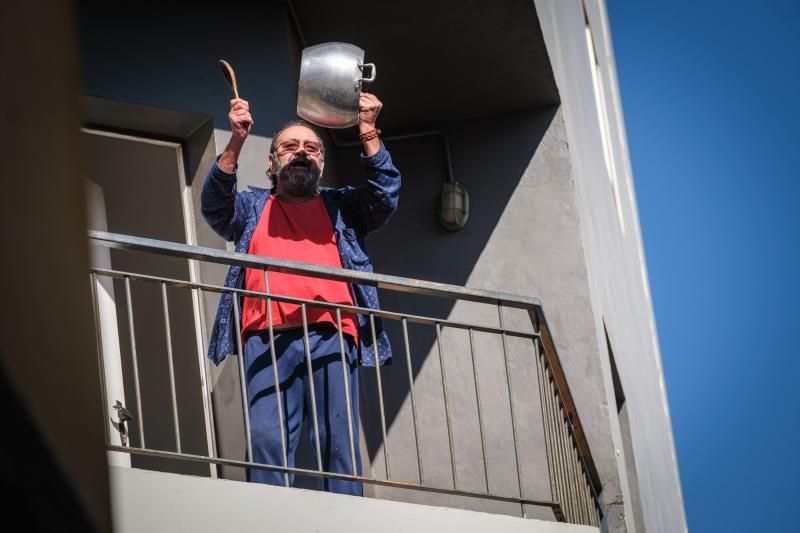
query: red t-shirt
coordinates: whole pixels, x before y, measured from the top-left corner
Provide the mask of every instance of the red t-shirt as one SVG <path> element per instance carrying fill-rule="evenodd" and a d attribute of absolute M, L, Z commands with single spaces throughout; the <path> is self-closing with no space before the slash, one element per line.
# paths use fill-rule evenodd
<path fill-rule="evenodd" d="M 341 261 L 330 218 L 321 197 L 298 204 L 288 203 L 271 196 L 266 203 L 251 240 L 249 254 L 303 262 L 323 266 L 342 268 Z M 349 285 L 345 282 L 279 272 L 268 271 L 268 280 L 271 294 L 349 305 L 354 305 Z M 269 327 L 265 299 L 245 297 L 242 312 L 242 332 L 262 330 Z M 302 326 L 302 313 L 300 305 L 272 300 L 272 312 L 273 326 Z M 306 308 L 308 324 L 327 322 L 337 326 L 335 309 L 314 307 L 307 304 Z M 264 292 L 263 270 L 246 268 L 245 289 L 253 291 Z M 355 314 L 342 312 L 342 331 L 358 339 Z"/>

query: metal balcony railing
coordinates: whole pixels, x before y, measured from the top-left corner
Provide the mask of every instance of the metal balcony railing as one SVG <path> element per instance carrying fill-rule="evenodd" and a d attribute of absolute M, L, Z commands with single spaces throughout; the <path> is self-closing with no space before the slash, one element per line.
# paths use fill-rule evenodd
<path fill-rule="evenodd" d="M 135 430 L 127 443 L 113 444 L 110 436 L 120 429 L 105 421 L 108 450 L 136 455 L 240 467 L 264 469 L 305 476 L 341 479 L 376 485 L 519 504 L 525 517 L 525 505 L 549 507 L 558 521 L 597 526 L 603 516 L 597 499 L 601 486 L 539 299 L 399 277 L 318 266 L 105 232 L 89 231 L 91 245 L 180 258 L 194 262 L 237 264 L 253 269 L 283 272 L 376 286 L 382 290 L 424 295 L 456 302 L 473 302 L 496 307 L 499 327 L 484 323 L 470 323 L 405 313 L 307 301 L 273 294 L 226 288 L 208 283 L 93 267 L 90 274 L 95 307 L 104 412 L 110 412 L 112 398 L 107 397 L 96 288 L 98 278 L 117 278 L 124 288 L 125 302 L 120 308 L 127 311 L 129 351 L 132 359 L 132 386 L 136 403 L 129 406 Z M 324 472 L 319 462 L 316 470 L 288 466 L 284 452 L 284 465 L 254 464 L 249 443 L 249 417 L 245 387 L 240 387 L 248 447 L 245 461 L 221 457 L 215 444 L 216 432 L 214 416 L 205 418 L 206 430 L 211 436 L 207 454 L 188 453 L 182 446 L 178 403 L 176 394 L 169 303 L 167 289 L 190 291 L 195 302 L 199 302 L 205 293 L 235 293 L 249 297 L 271 300 L 300 304 L 305 312 L 307 305 L 334 309 L 339 320 L 343 311 L 367 315 L 374 335 L 374 317 L 398 323 L 403 339 L 393 338 L 396 363 L 406 367 L 412 414 L 418 473 L 416 482 L 393 478 L 390 467 L 390 453 L 384 448 L 385 477 Z M 171 400 L 169 416 L 174 427 L 174 448 L 167 450 L 148 447 L 145 440 L 146 418 L 152 415 L 142 411 L 142 398 L 137 361 L 137 335 L 131 286 L 139 283 L 160 285 Z M 435 450 L 443 460 L 447 456 L 452 472 L 450 487 L 433 482 L 424 476 L 421 454 L 419 391 L 415 394 L 409 338 L 409 323 L 434 328 L 436 349 L 431 351 L 438 354 L 449 449 Z M 462 330 L 469 338 L 469 357 L 475 390 L 472 406 L 476 408 L 486 490 L 467 490 L 459 481 L 456 471 L 457 452 L 451 427 L 454 415 L 453 405 L 448 404 L 447 359 L 452 355 L 441 334 L 446 329 Z M 487 459 L 487 441 L 496 437 L 487 433 L 486 416 L 496 416 L 481 405 L 481 376 L 475 363 L 477 333 L 499 336 L 502 353 L 495 362 L 505 369 L 504 394 L 510 413 L 510 435 L 517 478 L 515 493 L 509 494 L 490 489 L 490 463 Z M 525 411 L 541 415 L 523 417 L 515 411 L 515 393 L 512 389 L 507 342 L 512 338 L 528 342 L 527 361 L 535 371 L 536 383 L 528 383 L 528 389 L 537 393 L 539 408 Z M 550 499 L 529 498 L 525 483 L 531 478 L 521 470 L 521 432 L 530 433 L 531 427 L 541 433 L 546 459 L 536 476 L 547 476 Z M 382 368 L 360 369 L 363 379 L 373 372 L 378 399 L 382 445 L 388 447 L 387 422 L 383 399 Z M 526 330 L 505 327 L 503 317 L 505 308 L 521 310 L 529 318 L 531 327 Z M 197 346 L 204 401 L 211 405 L 208 364 L 203 344 Z M 239 327 L 238 298 L 233 298 L 236 322 Z M 195 313 L 195 329 L 206 331 Z M 239 363 L 241 384 L 245 378 L 244 365 Z M 358 454 L 350 435 L 351 454 Z"/>

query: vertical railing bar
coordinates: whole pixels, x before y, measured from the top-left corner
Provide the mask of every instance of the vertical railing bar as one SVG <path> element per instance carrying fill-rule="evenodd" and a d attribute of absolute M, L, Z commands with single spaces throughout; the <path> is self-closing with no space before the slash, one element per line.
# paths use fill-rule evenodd
<path fill-rule="evenodd" d="M 556 393 L 553 387 L 553 383 L 550 375 L 548 379 L 551 395 L 551 405 L 553 421 L 553 427 L 557 450 L 557 455 L 559 472 L 560 500 L 565 517 L 569 520 L 571 517 L 568 498 L 568 494 L 566 480 L 565 462 L 561 437 L 559 430 L 559 426 L 557 406 L 557 402 L 555 396 Z"/>
<path fill-rule="evenodd" d="M 307 369 L 312 408 L 312 416 L 314 427 L 314 433 L 316 449 L 316 455 L 318 471 L 323 472 L 321 453 L 321 446 L 319 432 L 318 414 L 316 404 L 316 393 L 315 389 L 313 367 L 311 358 L 310 349 L 306 304 L 301 305 L 304 341 Z"/>
<path fill-rule="evenodd" d="M 551 499 L 555 500 L 554 472 L 551 437 L 548 430 L 548 423 L 545 405 L 546 401 L 545 397 L 543 369 L 543 356 L 538 339 L 533 339 L 534 355 L 536 363 L 537 373 L 537 383 L 539 394 L 540 409 L 542 414 L 542 425 L 547 467 L 551 493 Z"/>
<path fill-rule="evenodd" d="M 351 402 L 351 395 L 349 378 L 350 370 L 350 365 L 345 354 L 345 350 L 341 314 L 341 309 L 336 307 L 336 315 L 342 366 L 343 382 L 345 394 L 346 408 L 348 429 L 348 433 L 350 448 L 352 471 L 352 475 L 357 475 L 356 460 L 356 455 L 354 442 L 353 421 Z"/>
<path fill-rule="evenodd" d="M 587 524 L 587 516 L 584 509 L 582 499 L 581 488 L 582 476 L 580 475 L 579 464 L 577 457 L 575 444 L 569 431 L 567 431 L 567 438 L 569 445 L 571 467 L 573 474 L 573 481 L 575 496 L 575 504 L 580 523 L 583 524 Z"/>
<path fill-rule="evenodd" d="M 162 307 L 164 315 L 167 353 L 172 409 L 176 447 L 177 453 L 181 453 L 181 444 L 179 423 L 176 392 L 175 381 L 171 334 L 167 293 L 166 288 L 166 283 L 161 282 Z"/>
<path fill-rule="evenodd" d="M 587 515 L 589 519 L 589 523 L 590 525 L 594 523 L 593 514 L 593 508 L 591 496 L 591 490 L 589 485 L 589 481 L 588 472 L 583 463 L 581 465 L 581 473 L 583 485 L 584 503 L 587 510 Z"/>
<path fill-rule="evenodd" d="M 585 506 L 585 502 L 583 496 L 583 492 L 585 488 L 583 484 L 583 476 L 582 469 L 578 452 L 577 443 L 574 436 L 570 430 L 570 426 L 567 426 L 569 440 L 571 444 L 571 454 L 575 476 L 576 499 L 582 522 L 580 523 L 587 525 L 589 524 L 588 510 Z"/>
<path fill-rule="evenodd" d="M 517 434 L 512 390 L 508 355 L 505 332 L 503 331 L 501 335 L 506 377 L 510 411 L 515 460 L 518 477 L 518 483 L 520 498 L 524 498 L 523 482 L 518 452 Z M 499 326 L 501 330 L 505 330 L 502 309 L 502 304 L 498 302 L 498 308 Z M 521 505 L 521 511 L 524 519 L 527 514 L 523 503 Z"/>
<path fill-rule="evenodd" d="M 564 433 L 564 425 L 563 414 L 560 400 L 557 393 L 556 397 L 557 399 L 556 412 L 558 423 L 558 428 L 561 447 L 563 453 L 566 485 L 565 484 L 566 494 L 566 502 L 570 511 L 571 523 L 575 523 L 577 519 L 574 504 L 574 497 L 572 483 L 572 476 L 570 466 L 570 461 L 567 444 Z"/>
<path fill-rule="evenodd" d="M 570 457 L 573 474 L 573 481 L 575 496 L 575 504 L 582 524 L 586 524 L 585 520 L 586 518 L 581 500 L 580 485 L 581 477 L 579 471 L 579 462 L 577 458 L 576 448 L 576 444 L 569 429 L 569 425 L 565 426 L 566 437 L 569 444 Z M 565 416 L 569 416 L 565 408 Z"/>
<path fill-rule="evenodd" d="M 384 459 L 386 471 L 386 479 L 391 480 L 389 462 L 389 449 L 386 425 L 384 401 L 379 357 L 377 343 L 377 335 L 375 325 L 374 314 L 370 312 L 369 316 L 371 331 L 374 359 L 379 401 L 380 417 L 383 440 Z"/>
<path fill-rule="evenodd" d="M 416 450 L 417 454 L 419 475 L 419 483 L 423 485 L 423 470 L 419 434 L 419 430 L 414 389 L 414 382 L 407 327 L 407 319 L 403 316 L 402 321 L 403 334 L 409 383 L 412 411 L 412 417 L 414 425 Z"/>
<path fill-rule="evenodd" d="M 545 430 L 545 438 L 547 443 L 548 465 L 550 474 L 551 490 L 553 500 L 561 503 L 559 480 L 559 475 L 557 461 L 557 454 L 552 425 L 552 415 L 550 407 L 549 394 L 549 390 L 547 382 L 547 374 L 545 368 L 544 355 L 540 355 L 538 362 L 539 378 L 540 396 L 543 414 L 543 423 Z"/>
<path fill-rule="evenodd" d="M 553 465 L 553 476 L 556 493 L 556 498 L 562 505 L 562 513 L 563 507 L 564 496 L 561 466 L 560 453 L 555 426 L 555 417 L 552 405 L 553 404 L 551 384 L 546 362 L 542 360 L 543 374 L 543 386 L 545 391 L 544 400 L 546 404 L 548 432 L 552 443 Z"/>
<path fill-rule="evenodd" d="M 595 526 L 600 523 L 600 516 L 598 512 L 597 506 L 597 502 L 592 495 L 591 488 L 589 491 L 589 499 L 590 507 L 592 511 L 592 522 Z M 587 483 L 591 484 L 592 479 L 587 468 L 586 474 L 586 478 Z"/>
<path fill-rule="evenodd" d="M 591 477 L 587 467 L 586 472 L 586 481 L 589 488 L 588 491 L 588 495 L 592 518 L 592 522 L 594 525 L 598 525 L 600 521 L 599 511 L 598 509 L 597 502 L 593 495 L 593 487 Z"/>
<path fill-rule="evenodd" d="M 576 497 L 576 508 L 578 512 L 579 520 L 581 524 L 588 525 L 588 517 L 583 506 L 582 487 L 581 488 L 582 481 L 582 477 L 580 474 L 580 466 L 576 459 L 575 448 L 574 444 L 568 434 L 568 437 L 572 445 L 570 449 L 571 454 L 570 454 L 574 476 L 574 481 Z"/>
<path fill-rule="evenodd" d="M 437 321 L 436 326 L 436 338 L 439 355 L 442 380 L 443 395 L 446 419 L 446 423 L 448 432 L 448 439 L 450 451 L 452 473 L 453 477 L 453 488 L 457 491 L 457 474 L 455 462 L 455 451 L 452 432 L 451 416 L 448 399 L 446 375 L 443 344 L 441 338 L 441 325 Z"/>
<path fill-rule="evenodd" d="M 585 501 L 586 511 L 589 516 L 589 524 L 594 526 L 594 506 L 592 503 L 592 490 L 589 485 L 591 482 L 589 478 L 589 473 L 585 465 L 581 463 L 581 478 L 583 481 L 583 497 Z"/>
<path fill-rule="evenodd" d="M 485 483 L 487 495 L 490 491 L 489 486 L 488 467 L 485 437 L 483 426 L 482 411 L 480 397 L 480 393 L 478 373 L 475 358 L 474 340 L 473 329 L 469 328 L 468 330 L 470 343 L 470 349 L 476 394 L 476 399 L 478 419 L 482 450 L 482 454 L 485 477 Z"/>
<path fill-rule="evenodd" d="M 582 464 L 579 460 L 578 467 L 580 479 L 580 493 L 582 506 L 586 519 L 586 524 L 591 525 L 591 508 L 588 497 L 589 489 L 586 483 L 585 469 L 584 469 Z"/>
<path fill-rule="evenodd" d="M 578 519 L 574 503 L 573 476 L 571 470 L 571 466 L 568 445 L 564 432 L 564 427 L 563 412 L 561 406 L 561 402 L 557 401 L 556 412 L 558 423 L 559 438 L 561 443 L 562 455 L 564 459 L 565 487 L 565 499 L 570 511 L 572 524 Z M 560 398 L 557 391 L 556 396 L 557 400 Z"/>
<path fill-rule="evenodd" d="M 209 414 L 208 418 L 211 443 L 211 453 L 212 457 L 218 457 L 215 422 L 211 384 L 211 377 L 208 362 L 206 355 L 207 347 L 205 343 L 205 335 L 200 335 L 201 342 L 200 346 L 201 352 L 201 359 L 203 362 L 203 377 L 205 381 L 206 401 L 208 405 Z M 202 306 L 203 298 L 203 293 L 201 288 L 198 287 L 194 289 L 198 306 Z M 203 332 L 202 324 L 200 322 L 200 318 L 196 313 L 195 318 L 196 321 L 195 326 L 197 332 Z M 212 468 L 216 470 L 216 465 L 212 465 Z M 212 476 L 216 476 L 216 473 L 212 473 Z"/>
<path fill-rule="evenodd" d="M 565 463 L 567 478 L 567 485 L 569 504 L 574 522 L 579 519 L 575 502 L 576 495 L 574 485 L 574 474 L 572 471 L 572 463 L 570 455 L 570 444 L 567 436 L 565 430 L 566 423 L 564 418 L 566 414 L 562 404 L 559 397 L 558 414 L 560 425 L 560 432 L 565 459 Z"/>
<path fill-rule="evenodd" d="M 574 495 L 572 483 L 572 478 L 568 447 L 564 432 L 564 415 L 558 391 L 555 396 L 557 401 L 556 408 L 556 414 L 558 422 L 558 429 L 561 445 L 562 453 L 564 460 L 565 482 L 565 487 L 566 491 L 565 496 L 570 512 L 572 523 L 577 519 L 574 503 Z"/>
<path fill-rule="evenodd" d="M 105 374 L 105 368 L 101 328 L 99 313 L 99 305 L 96 284 L 97 286 L 97 276 L 93 271 L 90 275 L 90 283 L 95 330 L 97 347 L 98 363 L 101 391 L 101 403 L 102 405 L 101 414 L 104 431 L 104 441 L 106 446 L 110 445 L 111 441 L 110 434 L 113 426 L 110 423 L 110 409 L 108 412 L 108 395 Z"/>
<path fill-rule="evenodd" d="M 252 462 L 253 458 L 249 404 L 245 367 L 245 358 L 242 343 L 242 336 L 240 312 L 239 308 L 238 295 L 231 293 L 227 293 L 231 295 L 234 313 L 235 327 L 236 344 L 239 355 L 239 364 L 241 388 L 242 401 L 247 447 L 247 459 Z"/>
<path fill-rule="evenodd" d="M 581 504 L 586 521 L 585 522 L 586 526 L 591 524 L 591 512 L 587 497 L 588 492 L 588 488 L 585 481 L 585 472 L 578 453 L 577 452 L 577 442 L 576 445 L 576 456 L 578 459 L 576 463 L 579 477 L 579 493 Z"/>
<path fill-rule="evenodd" d="M 563 450 L 561 444 L 560 435 L 558 430 L 559 424 L 557 414 L 557 405 L 556 394 L 552 377 L 546 365 L 548 395 L 549 409 L 550 413 L 556 463 L 559 494 L 559 498 L 565 517 L 567 516 L 568 501 L 567 500 L 566 479 Z"/>
<path fill-rule="evenodd" d="M 582 481 L 582 477 L 580 474 L 580 465 L 574 462 L 573 467 L 575 471 L 576 503 L 576 507 L 578 511 L 579 522 L 584 525 L 588 525 L 589 521 L 588 514 L 584 504 Z"/>
<path fill-rule="evenodd" d="M 562 474 L 563 494 L 565 509 L 569 510 L 570 520 L 574 522 L 575 518 L 571 492 L 568 456 L 563 433 L 563 423 L 560 398 L 555 379 L 551 382 L 553 389 L 553 403 L 556 432 L 559 444 L 559 450 L 561 458 Z"/>
<path fill-rule="evenodd" d="M 282 462 L 284 467 L 288 467 L 287 440 L 286 438 L 285 421 L 280 383 L 280 379 L 277 364 L 277 357 L 275 352 L 274 331 L 272 311 L 272 300 L 270 297 L 268 274 L 266 267 L 263 272 L 266 301 L 270 348 L 271 360 L 273 371 L 273 378 L 275 386 L 275 392 L 278 410 L 279 424 L 281 439 Z M 287 471 L 283 471 L 284 485 L 289 488 L 289 476 Z"/>
<path fill-rule="evenodd" d="M 592 502 L 593 516 L 594 520 L 594 524 L 599 527 L 601 520 L 601 513 L 598 500 L 593 497 Z"/>
<path fill-rule="evenodd" d="M 597 495 L 595 491 L 594 485 L 591 481 L 591 478 L 588 473 L 588 467 L 587 470 L 587 478 L 589 481 L 588 486 L 593 499 L 597 500 Z M 586 461 L 580 448 L 578 446 L 577 451 L 581 464 L 586 468 Z M 572 435 L 576 434 L 574 426 L 570 419 L 569 425 L 569 429 Z"/>
<path fill-rule="evenodd" d="M 129 276 L 125 276 L 126 303 L 127 309 L 131 351 L 133 368 L 138 423 L 140 440 L 140 447 L 146 450 L 141 395 L 138 366 L 138 360 L 136 348 L 131 288 Z"/>

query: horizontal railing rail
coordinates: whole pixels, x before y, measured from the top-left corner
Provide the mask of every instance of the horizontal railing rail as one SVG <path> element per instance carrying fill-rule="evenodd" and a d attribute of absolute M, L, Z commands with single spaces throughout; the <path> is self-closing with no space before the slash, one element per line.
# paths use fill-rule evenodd
<path fill-rule="evenodd" d="M 496 328 L 480 324 L 463 322 L 419 316 L 405 313 L 369 309 L 369 308 L 304 299 L 281 295 L 273 294 L 271 299 L 278 301 L 331 309 L 338 309 L 355 313 L 372 314 L 376 317 L 396 320 L 406 318 L 409 322 L 432 325 L 439 324 L 450 327 L 498 334 L 503 333 L 512 336 L 531 339 L 540 337 L 538 333 L 519 330 Z M 159 283 L 164 282 L 172 286 L 180 288 L 201 289 L 208 292 L 236 294 L 256 298 L 265 298 L 266 294 L 244 289 L 228 288 L 218 285 L 178 280 L 163 277 L 99 268 L 92 268 L 93 272 L 99 275 L 122 279 L 128 278 L 134 281 L 145 281 Z"/>
<path fill-rule="evenodd" d="M 530 309 L 541 305 L 539 299 L 524 297 L 509 293 L 472 289 L 454 285 L 381 274 L 361 272 L 292 261 L 256 256 L 212 248 L 195 246 L 140 237 L 90 230 L 88 233 L 91 243 L 110 248 L 157 253 L 164 255 L 229 265 L 236 264 L 246 267 L 289 273 L 312 275 L 316 277 L 374 286 L 382 289 L 492 304 L 503 302 L 504 306 L 525 309 Z"/>
<path fill-rule="evenodd" d="M 261 292 L 96 266 L 91 269 L 102 391 L 106 412 L 111 399 L 107 397 L 96 286 L 99 278 L 118 279 L 124 288 L 125 304 L 119 308 L 126 313 L 135 405 L 131 410 L 138 434 L 136 444 L 113 444 L 108 436 L 118 429 L 106 423 L 107 449 L 141 456 L 281 472 L 288 486 L 288 474 L 359 482 L 372 485 L 516 503 L 526 517 L 526 505 L 551 508 L 556 520 L 598 526 L 602 515 L 598 499 L 601 486 L 585 435 L 539 299 L 401 277 L 339 269 L 113 233 L 89 231 L 90 242 L 97 246 L 227 265 L 235 265 L 263 271 L 266 290 Z M 236 337 L 241 399 L 247 447 L 244 461 L 220 457 L 215 444 L 217 431 L 213 415 L 205 419 L 212 444 L 204 456 L 182 449 L 173 357 L 170 308 L 167 287 L 188 290 L 199 303 L 205 293 L 231 294 L 266 300 L 269 310 L 273 301 L 301 305 L 306 344 L 308 340 L 306 309 L 314 307 L 330 309 L 337 316 L 343 366 L 345 361 L 341 322 L 342 312 L 364 315 L 369 321 L 375 347 L 375 317 L 395 322 L 402 327 L 403 352 L 397 359 L 405 359 L 411 405 L 419 483 L 392 479 L 381 367 L 374 368 L 386 478 L 323 471 L 315 400 L 311 399 L 317 470 L 289 467 L 282 423 L 283 464 L 263 464 L 253 461 L 249 408 L 241 336 Z M 438 318 L 407 313 L 308 300 L 270 293 L 266 272 L 281 272 L 375 286 L 386 290 L 497 306 L 499 326 Z M 175 451 L 147 447 L 138 360 L 132 282 L 160 285 L 171 403 L 169 418 L 174 427 Z M 438 355 L 453 487 L 437 486 L 424 477 L 418 406 L 419 398 L 415 394 L 408 323 L 435 328 L 435 344 Z M 501 494 L 490 489 L 490 469 L 487 454 L 488 435 L 481 401 L 480 374 L 476 365 L 475 332 L 500 337 L 502 353 L 518 490 L 516 494 Z M 468 333 L 485 483 L 485 491 L 467 490 L 458 482 L 452 408 L 446 370 L 450 358 L 441 334 L 444 328 L 463 331 Z M 530 342 L 539 402 L 540 420 L 531 420 L 516 413 L 507 342 L 511 337 Z M 520 433 L 541 426 L 545 453 L 550 499 L 528 497 L 519 449 Z M 504 326 L 503 308 L 525 309 L 531 321 L 531 331 Z M 207 404 L 211 405 L 208 364 L 202 345 L 198 349 L 203 368 L 199 369 Z M 237 298 L 233 298 L 235 326 L 241 332 L 241 310 Z M 353 465 L 357 454 L 352 433 L 348 436 Z M 276 373 L 278 413 L 283 413 Z M 274 344 L 271 314 L 269 320 L 270 341 Z M 195 314 L 197 332 L 205 329 Z M 345 389 L 349 404 L 350 390 L 345 377 Z M 273 348 L 272 365 L 277 368 Z M 348 408 L 348 422 L 353 417 Z M 312 362 L 307 351 L 309 369 Z"/>

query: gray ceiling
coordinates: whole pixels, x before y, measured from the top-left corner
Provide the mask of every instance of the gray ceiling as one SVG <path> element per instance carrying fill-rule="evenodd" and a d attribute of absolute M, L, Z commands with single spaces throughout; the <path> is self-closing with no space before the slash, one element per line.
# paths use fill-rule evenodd
<path fill-rule="evenodd" d="M 308 46 L 330 41 L 343 41 L 358 45 L 366 51 L 365 60 L 376 64 L 378 76 L 371 89 L 384 101 L 385 109 L 381 116 L 381 126 L 399 131 L 419 128 L 445 121 L 465 119 L 558 104 L 559 98 L 533 0 L 480 1 L 476 0 L 425 0 L 386 1 L 340 0 L 333 2 L 293 0 L 298 23 Z"/>

